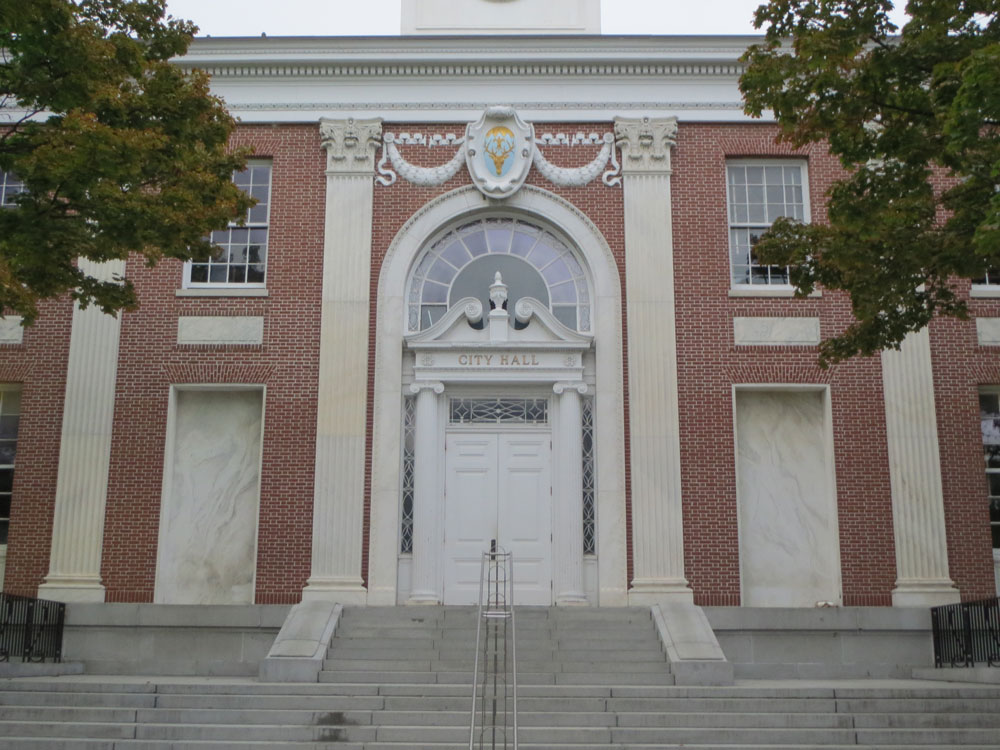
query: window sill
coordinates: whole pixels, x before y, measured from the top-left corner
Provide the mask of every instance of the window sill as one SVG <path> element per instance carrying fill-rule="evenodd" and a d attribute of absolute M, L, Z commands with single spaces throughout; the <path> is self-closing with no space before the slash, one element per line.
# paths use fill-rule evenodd
<path fill-rule="evenodd" d="M 970 298 L 982 298 L 986 299 L 995 298 L 1000 298 L 1000 285 L 973 285 L 970 289 Z"/>
<path fill-rule="evenodd" d="M 728 296 L 734 298 L 770 297 L 775 298 L 793 298 L 795 295 L 795 288 L 787 286 L 775 286 L 759 285 L 761 286 L 739 287 L 734 287 L 729 289 Z M 822 292 L 816 289 L 806 297 L 809 298 L 818 298 L 822 297 Z"/>
<path fill-rule="evenodd" d="M 253 288 L 221 287 L 215 288 L 209 287 L 187 288 L 178 289 L 175 293 L 177 297 L 269 297 L 269 291 L 265 288 Z"/>

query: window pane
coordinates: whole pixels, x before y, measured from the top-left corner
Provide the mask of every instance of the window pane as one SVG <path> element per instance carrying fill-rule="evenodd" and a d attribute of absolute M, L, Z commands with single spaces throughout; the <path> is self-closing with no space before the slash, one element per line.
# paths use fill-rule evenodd
<path fill-rule="evenodd" d="M 988 487 L 988 492 L 991 497 L 1000 497 L 1000 474 L 995 473 L 987 475 Z"/>
<path fill-rule="evenodd" d="M 537 241 L 537 237 L 519 232 L 514 231 L 511 252 L 512 253 L 523 257 L 528 254 Z"/>
<path fill-rule="evenodd" d="M 19 415 L 5 415 L 0 417 L 0 438 L 7 439 L 17 439 L 19 420 Z"/>
<path fill-rule="evenodd" d="M 263 264 L 256 264 L 247 266 L 247 272 L 246 279 L 248 283 L 263 283 L 265 279 L 264 267 Z"/>
<path fill-rule="evenodd" d="M 471 255 L 461 242 L 455 240 L 442 252 L 442 256 L 451 264 L 457 268 L 461 268 L 471 260 Z"/>
<path fill-rule="evenodd" d="M 571 276 L 568 269 L 563 261 L 559 259 L 542 270 L 542 275 L 550 285 L 561 282 L 571 280 Z"/>
<path fill-rule="evenodd" d="M 0 465 L 11 465 L 15 463 L 16 447 L 16 440 L 0 440 Z"/>
<path fill-rule="evenodd" d="M 552 302 L 576 303 L 576 291 L 575 284 L 571 281 L 551 286 L 550 291 Z"/>
<path fill-rule="evenodd" d="M 485 235 L 481 230 L 462 238 L 464 243 L 473 256 L 478 256 L 488 252 Z"/>
<path fill-rule="evenodd" d="M 491 229 L 487 231 L 488 242 L 491 252 L 496 253 L 508 253 L 511 241 L 511 230 Z"/>
<path fill-rule="evenodd" d="M 21 395 L 19 390 L 2 390 L 0 393 L 0 414 L 5 415 L 16 415 L 20 413 L 20 403 Z"/>
<path fill-rule="evenodd" d="M 446 303 L 448 294 L 448 286 L 429 281 L 424 284 L 423 290 L 422 301 L 429 303 Z"/>
<path fill-rule="evenodd" d="M 558 257 L 558 252 L 545 242 L 540 240 L 535 246 L 533 250 L 528 254 L 527 259 L 536 269 L 540 269 L 549 264 Z"/>
<path fill-rule="evenodd" d="M 10 493 L 12 490 L 14 468 L 2 468 L 0 471 L 0 493 Z"/>
<path fill-rule="evenodd" d="M 448 284 L 452 281 L 456 273 L 456 269 L 452 266 L 443 260 L 439 259 L 431 268 L 428 274 L 428 278 L 441 283 Z"/>
<path fill-rule="evenodd" d="M 227 266 L 223 264 L 211 264 L 209 272 L 209 281 L 215 283 L 223 283 L 227 281 Z"/>

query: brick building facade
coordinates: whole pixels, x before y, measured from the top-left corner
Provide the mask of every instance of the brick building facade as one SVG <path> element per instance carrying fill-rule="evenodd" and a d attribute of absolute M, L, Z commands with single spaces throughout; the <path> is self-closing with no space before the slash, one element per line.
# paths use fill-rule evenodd
<path fill-rule="evenodd" d="M 404 37 L 400 39 L 203 39 L 180 64 L 207 68 L 240 123 L 232 143 L 254 149 L 244 184 L 262 201 L 247 225 L 216 233 L 223 252 L 208 266 L 125 264 L 142 306 L 114 322 L 56 301 L 23 333 L 8 320 L 0 333 L 0 384 L 11 480 L 3 591 L 76 601 L 289 605 L 311 597 L 364 605 L 470 601 L 470 551 L 496 539 L 520 556 L 524 602 L 611 606 L 676 601 L 708 606 L 908 606 L 979 598 L 996 593 L 997 512 L 991 536 L 989 462 L 1000 374 L 1000 285 L 973 284 L 970 320 L 940 320 L 893 352 L 819 369 L 816 344 L 851 321 L 847 297 L 824 290 L 807 299 L 794 299 L 783 270 L 757 265 L 751 241 L 778 213 L 823 222 L 825 194 L 840 166 L 819 146 L 797 151 L 775 143 L 776 126 L 744 118 L 736 88 L 738 57 L 749 39 L 568 37 L 533 37 Z"/>

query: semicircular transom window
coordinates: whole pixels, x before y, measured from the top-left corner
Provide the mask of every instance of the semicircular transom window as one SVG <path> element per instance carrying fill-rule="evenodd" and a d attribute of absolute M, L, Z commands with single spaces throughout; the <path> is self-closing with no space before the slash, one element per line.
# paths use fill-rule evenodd
<path fill-rule="evenodd" d="M 590 295 L 587 277 L 573 250 L 553 233 L 533 223 L 511 218 L 485 218 L 461 224 L 448 231 L 427 248 L 417 263 L 410 279 L 407 308 L 407 329 L 412 332 L 428 328 L 461 298 L 471 296 L 479 297 L 488 311 L 489 286 L 498 270 L 508 288 L 508 310 L 522 297 L 533 297 L 549 307 L 558 320 L 571 329 L 589 333 L 591 325 Z"/>

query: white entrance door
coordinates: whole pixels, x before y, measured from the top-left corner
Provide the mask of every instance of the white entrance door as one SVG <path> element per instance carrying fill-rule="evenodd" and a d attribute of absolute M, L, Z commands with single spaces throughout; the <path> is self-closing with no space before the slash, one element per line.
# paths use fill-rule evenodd
<path fill-rule="evenodd" d="M 451 433 L 446 436 L 445 546 L 444 604 L 475 604 L 479 594 L 481 556 L 493 540 L 514 555 L 514 588 L 516 604 L 551 605 L 551 517 L 550 438 L 548 432 L 527 433 Z"/>

